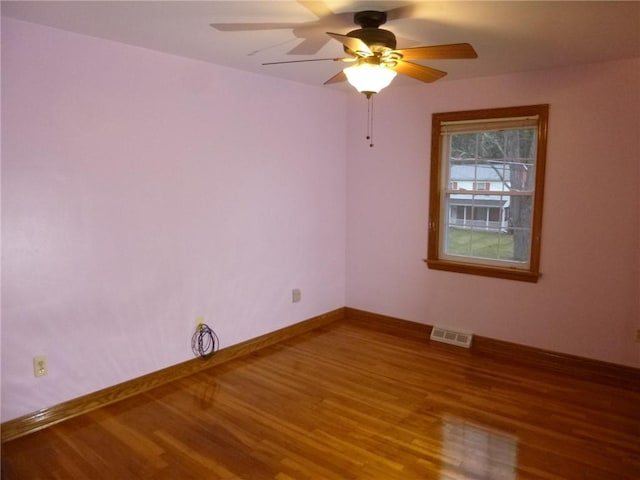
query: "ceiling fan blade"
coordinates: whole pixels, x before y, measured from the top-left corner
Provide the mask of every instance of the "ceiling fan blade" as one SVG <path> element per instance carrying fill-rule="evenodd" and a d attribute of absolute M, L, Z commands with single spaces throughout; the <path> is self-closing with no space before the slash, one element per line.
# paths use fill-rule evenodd
<path fill-rule="evenodd" d="M 318 2 L 317 0 L 310 1 L 304 0 L 296 0 L 298 4 L 304 7 L 312 13 L 319 18 L 327 17 L 333 14 L 332 10 L 326 5 L 322 2 Z"/>
<path fill-rule="evenodd" d="M 324 86 L 325 85 L 342 82 L 347 80 L 346 76 L 343 71 L 341 71 L 326 81 L 324 82 Z"/>
<path fill-rule="evenodd" d="M 220 31 L 250 31 L 269 30 L 290 29 L 296 26 L 295 24 L 289 23 L 212 23 L 210 26 Z"/>
<path fill-rule="evenodd" d="M 407 5 L 409 6 L 399 7 L 386 11 L 387 17 L 387 22 L 395 20 L 413 17 L 416 11 L 416 5 Z"/>
<path fill-rule="evenodd" d="M 447 74 L 446 72 L 429 67 L 404 61 L 400 61 L 394 66 L 390 66 L 391 69 L 399 73 L 427 83 L 432 82 L 441 78 Z"/>
<path fill-rule="evenodd" d="M 288 52 L 288 54 L 307 55 L 311 55 L 315 54 L 331 40 L 324 34 L 326 29 L 330 24 L 332 28 L 343 25 L 346 27 L 351 25 L 352 14 L 348 13 L 334 13 L 324 2 L 316 0 L 296 0 L 296 2 L 318 18 L 314 21 L 303 22 L 293 29 L 293 33 L 295 37 L 304 39 L 303 41 Z"/>
<path fill-rule="evenodd" d="M 361 39 L 345 35 L 328 32 L 327 33 L 329 36 L 337 40 L 345 46 L 351 51 L 357 54 L 361 54 L 365 56 L 369 56 L 373 55 L 373 54 L 367 45 Z"/>
<path fill-rule="evenodd" d="M 312 55 L 316 53 L 330 40 L 324 36 L 321 37 L 310 37 L 305 39 L 300 43 L 286 53 L 296 55 Z"/>
<path fill-rule="evenodd" d="M 466 43 L 455 44 L 415 47 L 397 50 L 395 52 L 400 53 L 404 60 L 437 59 L 462 59 L 477 58 L 477 54 L 471 45 Z"/>
<path fill-rule="evenodd" d="M 312 59 L 296 60 L 284 61 L 272 62 L 262 63 L 262 65 L 274 65 L 278 64 L 301 63 L 307 62 L 328 61 L 345 61 L 345 62 L 354 60 L 350 56 L 345 58 L 320 58 Z"/>

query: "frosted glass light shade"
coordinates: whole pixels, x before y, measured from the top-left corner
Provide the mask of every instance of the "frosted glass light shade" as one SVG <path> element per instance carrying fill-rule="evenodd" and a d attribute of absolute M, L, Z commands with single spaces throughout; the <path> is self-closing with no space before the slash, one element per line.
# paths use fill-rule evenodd
<path fill-rule="evenodd" d="M 353 86 L 360 92 L 368 96 L 378 92 L 390 84 L 393 79 L 396 75 L 395 71 L 381 64 L 372 64 L 363 62 L 349 67 L 343 70 L 349 83 Z"/>

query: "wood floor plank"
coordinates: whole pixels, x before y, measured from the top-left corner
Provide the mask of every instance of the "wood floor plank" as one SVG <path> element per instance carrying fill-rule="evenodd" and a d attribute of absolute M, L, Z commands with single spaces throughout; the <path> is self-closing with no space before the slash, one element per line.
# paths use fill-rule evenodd
<path fill-rule="evenodd" d="M 640 474 L 640 391 L 479 356 L 467 350 L 431 343 L 414 329 L 392 322 L 382 328 L 370 329 L 362 321 L 331 324 L 50 427 L 2 444 L 2 479 L 168 479 L 317 480 L 520 479 L 556 479 L 637 480 Z"/>

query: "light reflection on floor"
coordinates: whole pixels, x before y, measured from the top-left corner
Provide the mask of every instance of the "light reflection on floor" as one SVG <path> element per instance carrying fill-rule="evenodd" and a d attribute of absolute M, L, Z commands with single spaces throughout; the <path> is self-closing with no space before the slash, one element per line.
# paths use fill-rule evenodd
<path fill-rule="evenodd" d="M 441 480 L 452 480 L 469 479 L 480 480 L 484 479 L 497 480 L 516 480 L 518 440 L 516 436 L 472 423 L 458 417 L 447 415 L 443 418 L 442 431 L 442 453 L 443 459 L 440 476 Z"/>

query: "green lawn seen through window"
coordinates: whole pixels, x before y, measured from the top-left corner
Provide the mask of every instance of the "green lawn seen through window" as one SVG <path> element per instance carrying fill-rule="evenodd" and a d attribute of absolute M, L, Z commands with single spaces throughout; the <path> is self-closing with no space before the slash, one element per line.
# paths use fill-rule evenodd
<path fill-rule="evenodd" d="M 480 258 L 508 260 L 513 260 L 513 235 L 504 233 L 490 232 L 465 229 L 450 227 L 447 234 L 447 255 L 453 255 L 470 256 Z"/>

